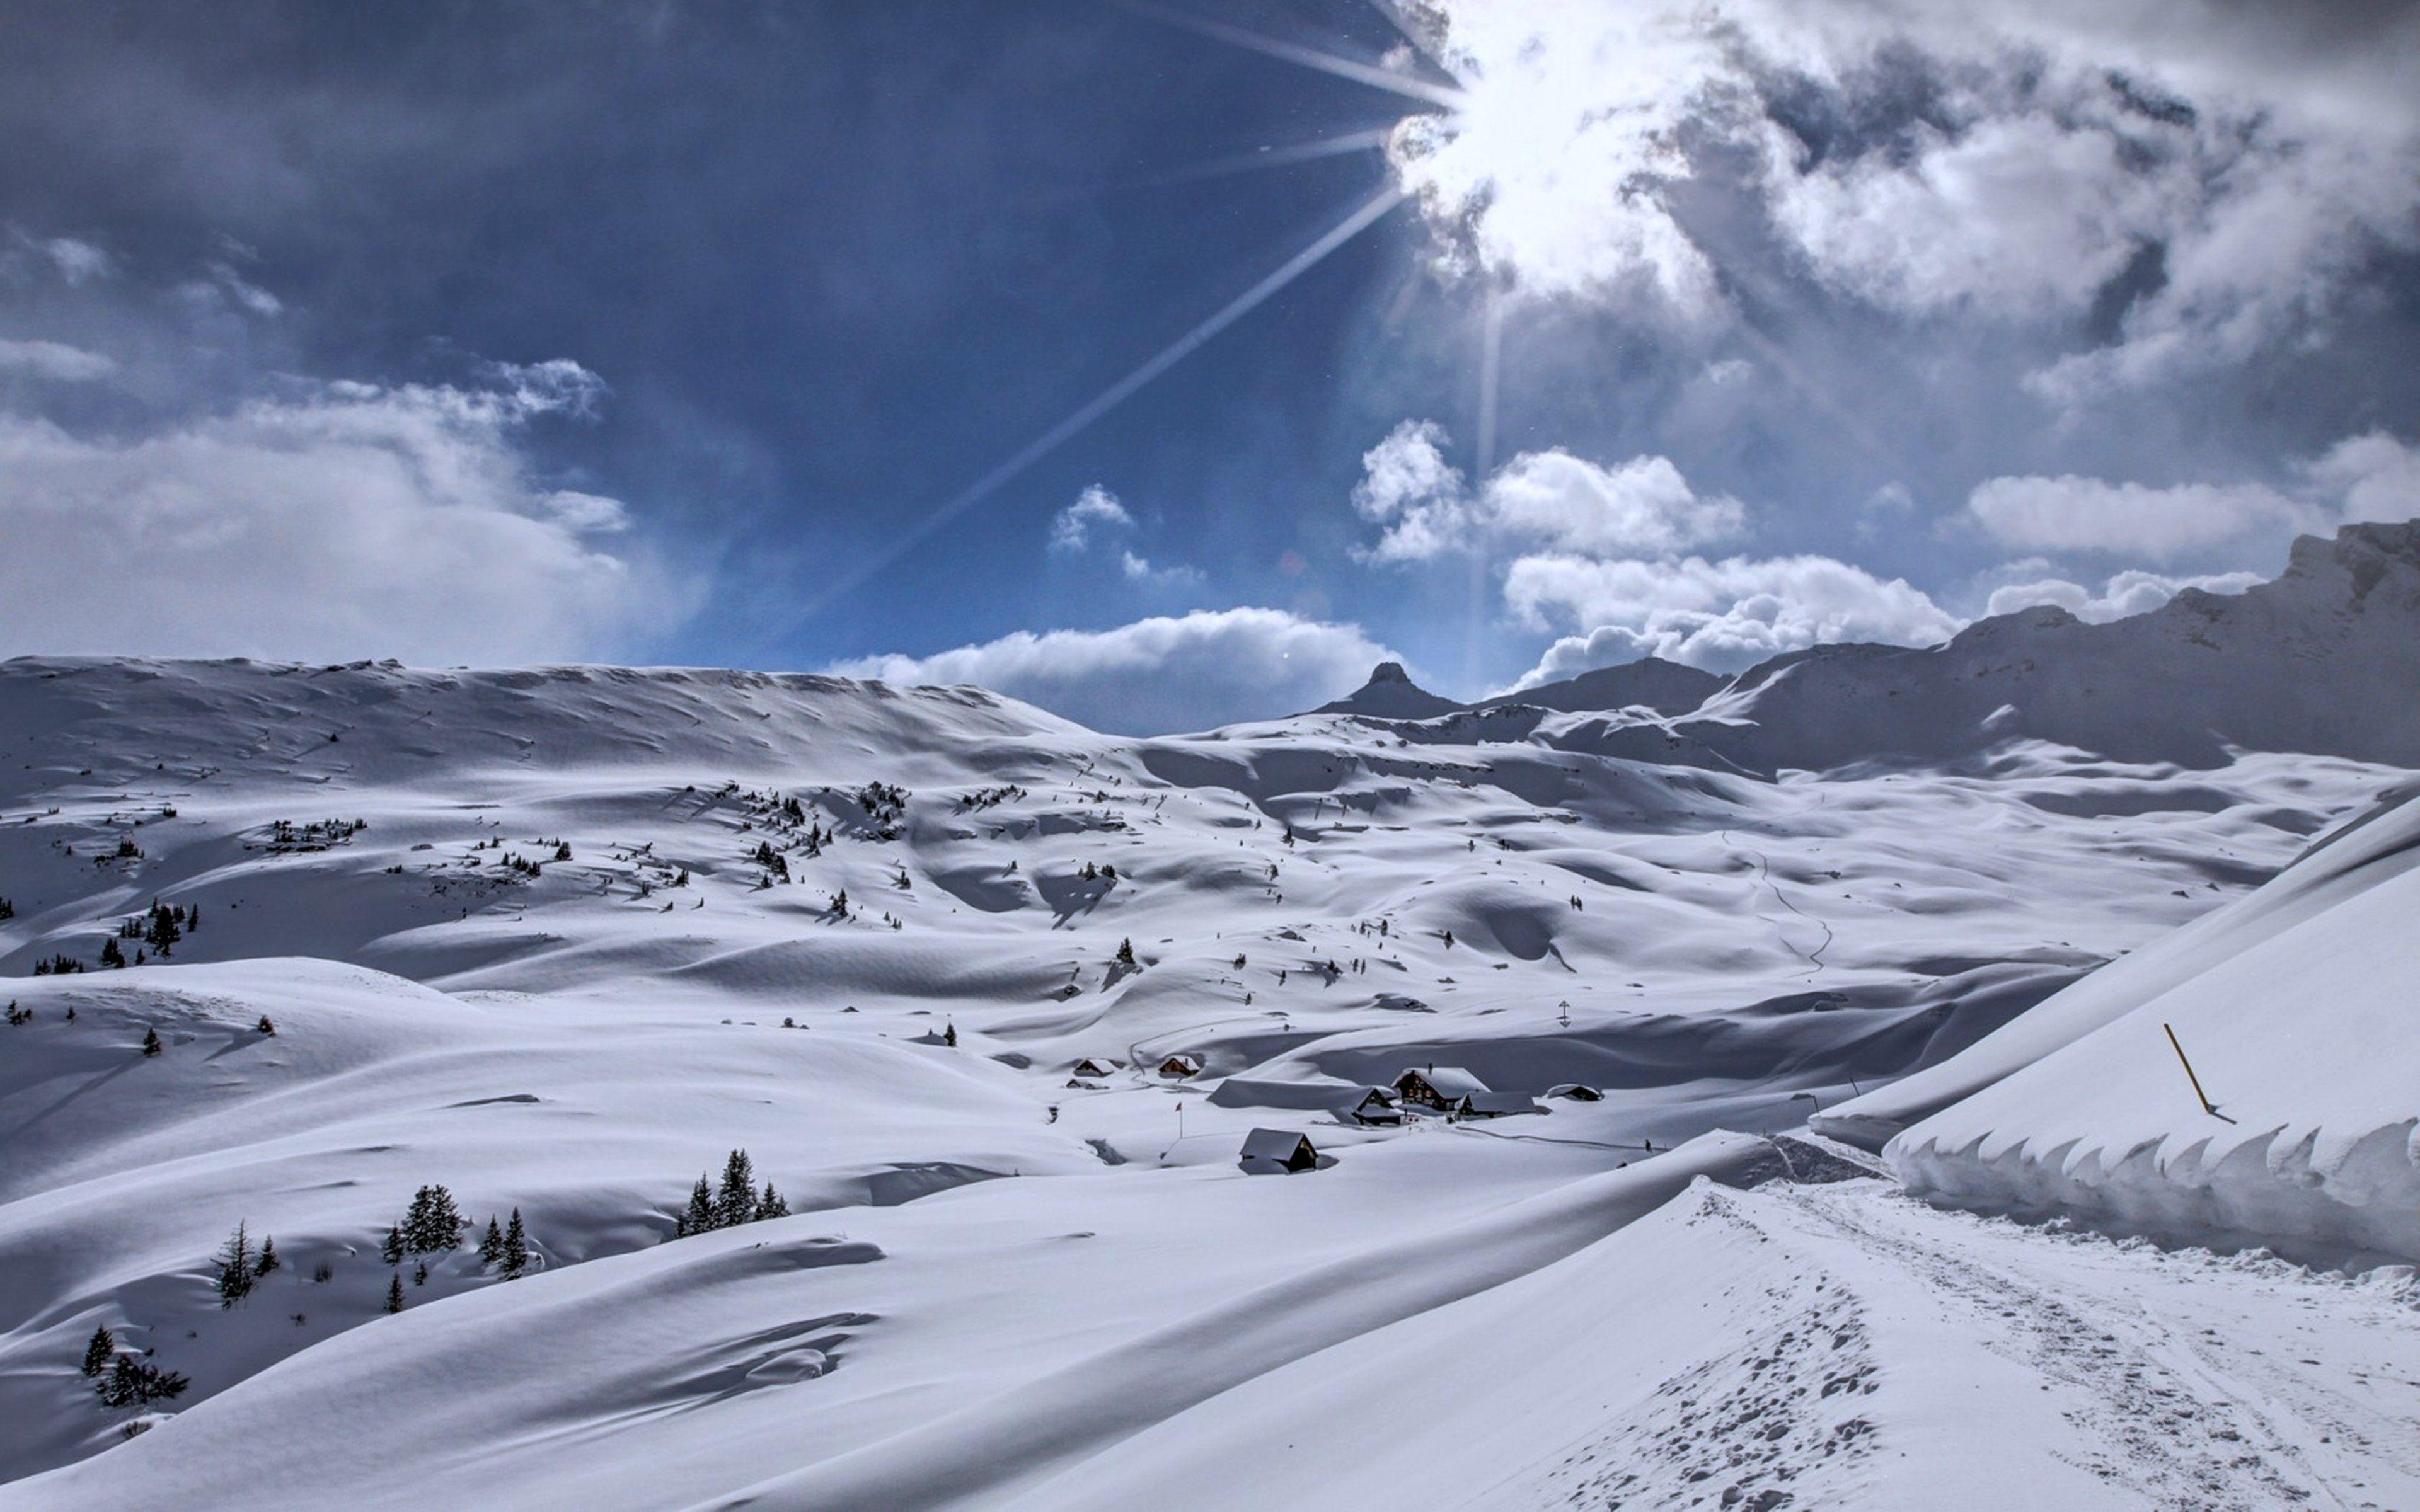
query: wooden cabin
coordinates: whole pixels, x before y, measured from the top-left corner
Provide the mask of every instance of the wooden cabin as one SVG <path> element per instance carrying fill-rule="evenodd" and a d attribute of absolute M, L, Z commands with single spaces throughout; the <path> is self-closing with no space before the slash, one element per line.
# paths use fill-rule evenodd
<path fill-rule="evenodd" d="M 1071 1076 L 1089 1078 L 1106 1078 L 1113 1074 L 1117 1069 L 1117 1062 L 1101 1057 L 1086 1057 L 1076 1061 L 1071 1069 Z"/>
<path fill-rule="evenodd" d="M 1163 1078 L 1175 1079 L 1187 1079 L 1200 1074 L 1203 1065 L 1199 1057 L 1187 1053 L 1176 1053 L 1167 1057 L 1156 1068 L 1156 1073 Z"/>
<path fill-rule="evenodd" d="M 1400 1126 L 1404 1120 L 1404 1114 L 1396 1097 L 1386 1088 L 1372 1087 L 1363 1089 L 1358 1099 L 1347 1105 L 1344 1117 L 1350 1121 L 1365 1126 Z"/>
<path fill-rule="evenodd" d="M 1598 1089 L 1585 1084 L 1566 1083 L 1550 1088 L 1544 1095 L 1548 1098 L 1590 1103 L 1603 1101 L 1603 1093 Z"/>
<path fill-rule="evenodd" d="M 1250 1174 L 1293 1174 L 1316 1168 L 1319 1157 L 1308 1136 L 1295 1132 L 1255 1128 L 1248 1135 L 1240 1151 L 1239 1165 Z"/>
<path fill-rule="evenodd" d="M 1393 1088 L 1405 1103 L 1417 1104 L 1440 1113 L 1450 1111 L 1455 1103 L 1466 1094 L 1489 1091 L 1485 1083 L 1464 1068 L 1431 1065 L 1404 1070 L 1394 1081 Z"/>

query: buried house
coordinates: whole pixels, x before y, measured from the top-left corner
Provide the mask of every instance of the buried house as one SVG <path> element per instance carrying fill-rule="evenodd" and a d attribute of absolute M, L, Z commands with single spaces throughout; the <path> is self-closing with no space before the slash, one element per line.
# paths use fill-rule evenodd
<path fill-rule="evenodd" d="M 1395 1095 L 1384 1088 L 1371 1087 L 1361 1089 L 1359 1096 L 1344 1107 L 1342 1117 L 1346 1120 L 1365 1126 L 1390 1126 L 1404 1124 L 1404 1115 Z"/>
<path fill-rule="evenodd" d="M 1249 1174 L 1293 1174 L 1316 1168 L 1320 1156 L 1307 1136 L 1295 1132 L 1259 1128 L 1251 1131 L 1246 1137 L 1239 1155 L 1239 1166 Z"/>
<path fill-rule="evenodd" d="M 1439 1113 L 1449 1112 L 1463 1098 L 1473 1093 L 1484 1093 L 1490 1090 L 1484 1082 L 1464 1068 L 1430 1064 L 1426 1067 L 1406 1069 L 1394 1080 L 1393 1088 L 1405 1103 L 1419 1105 Z"/>
<path fill-rule="evenodd" d="M 1199 1057 L 1187 1053 L 1176 1053 L 1167 1057 L 1156 1069 L 1159 1076 L 1171 1079 L 1187 1079 L 1200 1074 L 1202 1069 L 1202 1062 Z"/>
<path fill-rule="evenodd" d="M 1459 1119 L 1497 1118 L 1528 1114 L 1544 1114 L 1549 1111 L 1526 1093 L 1482 1090 L 1466 1093 L 1455 1101 L 1450 1109 L 1451 1116 Z"/>
<path fill-rule="evenodd" d="M 1114 1073 L 1118 1065 L 1116 1061 L 1101 1057 L 1086 1057 L 1077 1060 L 1071 1068 L 1071 1076 L 1090 1078 L 1107 1078 Z"/>

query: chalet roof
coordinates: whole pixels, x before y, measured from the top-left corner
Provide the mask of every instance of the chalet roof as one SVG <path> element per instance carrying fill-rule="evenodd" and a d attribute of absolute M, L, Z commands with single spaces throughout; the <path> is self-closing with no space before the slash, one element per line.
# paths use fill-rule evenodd
<path fill-rule="evenodd" d="M 1199 1057 L 1188 1053 L 1172 1053 L 1162 1058 L 1158 1064 L 1163 1067 L 1173 1065 L 1181 1066 L 1190 1071 L 1198 1072 L 1202 1067 L 1202 1063 Z"/>
<path fill-rule="evenodd" d="M 1490 1116 L 1502 1116 L 1541 1112 L 1544 1111 L 1535 1100 L 1526 1093 L 1483 1090 L 1466 1094 L 1458 1101 L 1470 1112 Z"/>
<path fill-rule="evenodd" d="M 1118 1062 L 1112 1059 L 1097 1057 L 1083 1057 L 1076 1060 L 1071 1070 L 1077 1075 L 1107 1075 L 1116 1069 Z"/>
<path fill-rule="evenodd" d="M 1241 1159 L 1264 1159 L 1282 1163 L 1294 1158 L 1301 1149 L 1309 1145 L 1308 1136 L 1294 1131 L 1256 1128 L 1248 1133 L 1241 1152 Z"/>
<path fill-rule="evenodd" d="M 1442 1097 L 1450 1100 L 1469 1093 L 1489 1091 L 1488 1085 L 1465 1068 L 1448 1066 L 1408 1067 L 1396 1080 L 1399 1086 L 1404 1076 L 1417 1074 Z"/>
<path fill-rule="evenodd" d="M 1360 1095 L 1355 1100 L 1354 1106 L 1364 1105 L 1373 1099 L 1388 1106 L 1394 1106 L 1399 1101 L 1398 1095 L 1390 1088 L 1372 1086 L 1360 1088 Z"/>
<path fill-rule="evenodd" d="M 1581 1083 L 1564 1083 L 1550 1088 L 1544 1095 L 1550 1098 L 1566 1098 L 1583 1101 L 1600 1101 L 1603 1093 L 1597 1088 Z"/>

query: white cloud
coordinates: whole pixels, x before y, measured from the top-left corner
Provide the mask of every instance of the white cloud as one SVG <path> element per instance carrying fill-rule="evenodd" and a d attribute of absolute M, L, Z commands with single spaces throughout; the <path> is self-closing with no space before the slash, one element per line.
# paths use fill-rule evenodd
<path fill-rule="evenodd" d="M 44 340 L 19 340 L 0 338 L 0 374 L 17 373 L 46 379 L 71 382 L 90 381 L 108 377 L 118 369 L 112 358 L 59 343 Z"/>
<path fill-rule="evenodd" d="M 2072 475 L 1998 477 L 1974 488 L 1967 504 L 1968 515 L 1996 542 L 2020 548 L 2051 551 L 2084 551 L 2145 556 L 2160 562 L 2269 529 L 2324 530 L 2328 522 L 2322 511 L 2264 486 L 2191 484 L 2161 488 Z"/>
<path fill-rule="evenodd" d="M 2060 362 L 2038 376 L 2038 390 L 2061 403 L 2243 356 L 2317 328 L 2374 250 L 2420 247 L 2420 140 L 2408 71 L 2420 27 L 2408 8 L 2351 4 L 2262 8 L 2217 0 L 2058 0 L 2020 8 L 1916 0 L 1853 7 L 1787 0 L 1435 0 L 1428 8 L 1468 93 L 1462 110 L 1407 120 L 1390 149 L 1396 174 L 1428 217 L 1442 266 L 1538 296 L 1602 300 L 1642 288 L 1690 315 L 1719 311 L 1718 244 L 1676 209 L 1678 186 L 1701 174 L 1762 201 L 1776 228 L 1822 283 L 1910 316 L 1961 308 L 2010 316 L 2079 316 L 2145 249 L 2158 249 L 2164 278 L 2137 290 L 2116 344 Z M 1778 80 L 1792 95 L 1791 120 L 1856 121 L 1863 132 L 1793 134 L 1767 92 Z"/>
<path fill-rule="evenodd" d="M 2381 430 L 2341 440 L 2319 457 L 2296 465 L 2290 492 L 2258 484 L 2194 484 L 2159 487 L 2071 475 L 1999 477 L 1983 482 L 1969 495 L 1967 517 L 2000 544 L 2032 550 L 2125 554 L 2164 561 L 2261 534 L 2288 531 L 2325 532 L 2349 520 L 2403 520 L 2420 516 L 2420 451 Z"/>
<path fill-rule="evenodd" d="M 387 655 L 422 662 L 509 661 L 611 655 L 674 624 L 690 606 L 687 594 L 644 553 L 607 551 L 596 538 L 625 524 L 616 501 L 540 485 L 514 444 L 513 429 L 537 413 L 568 411 L 602 386 L 576 363 L 502 369 L 496 387 L 314 385 L 145 436 L 77 435 L 43 419 L 0 415 L 0 643 L 14 651 L 287 656 L 313 659 Z"/>
<path fill-rule="evenodd" d="M 1094 531 L 1112 529 L 1125 530 L 1133 528 L 1134 519 L 1113 494 L 1098 484 L 1086 487 L 1077 500 L 1053 517 L 1049 540 L 1051 549 L 1072 553 L 1085 549 Z"/>
<path fill-rule="evenodd" d="M 1120 566 L 1123 576 L 1131 582 L 1154 587 L 1173 589 L 1200 587 L 1204 576 L 1197 569 L 1184 565 L 1157 566 L 1146 558 L 1130 550 L 1121 551 Z"/>
<path fill-rule="evenodd" d="M 2069 128 L 2040 114 L 1982 121 L 1959 136 L 1925 125 L 1908 162 L 1859 156 L 1802 172 L 1792 166 L 1777 172 L 1771 194 L 1776 224 L 1806 253 L 1819 277 L 1877 304 L 1918 314 L 1962 303 L 2013 314 L 2080 308 L 2133 256 L 2140 242 L 2162 230 L 2170 215 L 2170 186 L 2127 163 L 2128 139 L 2110 130 Z"/>
<path fill-rule="evenodd" d="M 1626 552 L 1668 552 L 1741 533 L 1746 517 L 1738 501 L 1723 495 L 1699 496 L 1668 458 L 1643 455 L 1608 469 L 1558 449 L 1519 455 L 1489 478 L 1474 497 L 1441 454 L 1447 437 L 1434 423 L 1406 421 L 1364 456 L 1364 480 L 1356 487 L 1355 504 L 1363 517 L 1388 527 L 1365 555 L 1377 562 L 1427 561 L 1451 551 L 1482 551 L 1492 547 L 1534 548 L 1595 555 Z"/>
<path fill-rule="evenodd" d="M 908 684 L 975 684 L 1028 701 L 1096 729 L 1127 733 L 1158 733 L 1281 716 L 1329 702 L 1358 686 L 1377 661 L 1400 658 L 1354 625 L 1316 622 L 1271 608 L 1237 608 L 1147 619 L 1103 631 L 1016 632 L 998 640 L 919 657 L 892 654 L 847 661 L 830 669 L 837 674 Z"/>
<path fill-rule="evenodd" d="M 1509 566 L 1503 589 L 1508 606 L 1524 622 L 1544 629 L 1558 622 L 1586 628 L 1552 646 L 1520 687 L 1651 655 L 1715 671 L 1739 671 L 1771 656 L 1823 642 L 1861 640 L 1908 645 L 1937 644 L 1963 623 L 1903 579 L 1885 579 L 1828 557 L 1807 555 L 1765 559 L 1604 561 L 1563 555 L 1538 555 L 1520 558 Z"/>
<path fill-rule="evenodd" d="M 39 249 L 50 260 L 62 278 L 71 285 L 80 285 L 92 280 L 109 276 L 115 266 L 114 259 L 102 249 L 91 243 L 69 237 L 57 237 L 38 242 Z"/>
<path fill-rule="evenodd" d="M 2069 579 L 2046 579 L 2006 584 L 1993 591 L 1985 612 L 1993 617 L 2044 604 L 2059 607 L 2092 624 L 2105 623 L 2157 609 L 2188 586 L 2221 594 L 2239 594 L 2264 580 L 2258 574 L 2243 572 L 2191 577 L 2169 577 L 2136 569 L 2111 576 L 2099 594 Z"/>
<path fill-rule="evenodd" d="M 2420 450 L 2380 430 L 2340 441 L 2320 458 L 2304 466 L 2304 471 L 2311 485 L 2338 501 L 2347 520 L 2398 521 L 2420 517 Z"/>

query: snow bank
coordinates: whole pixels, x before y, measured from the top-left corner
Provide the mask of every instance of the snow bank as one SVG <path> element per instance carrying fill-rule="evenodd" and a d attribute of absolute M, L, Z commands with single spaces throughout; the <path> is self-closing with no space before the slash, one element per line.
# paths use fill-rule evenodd
<path fill-rule="evenodd" d="M 1896 1134 L 2102 1027 L 2185 987 L 2233 959 L 2328 913 L 2334 906 L 2420 865 L 2420 797 L 2406 784 L 2382 795 L 2373 809 L 2310 846 L 2291 866 L 2254 891 L 2085 978 L 1958 1055 L 1869 1094 L 1842 1103 L 1809 1121 L 1819 1132 L 1870 1149 L 1879 1149 Z"/>
<path fill-rule="evenodd" d="M 1963 1205 L 2073 1211 L 2110 1224 L 2198 1243 L 2258 1242 L 2332 1259 L 2363 1253 L 2420 1259 L 2420 1038 L 2413 1033 L 2420 971 L 2420 799 L 2335 836 L 2261 890 L 2071 990 L 1931 1073 L 1936 1082 L 1992 1079 L 1990 1085 L 1900 1133 L 1885 1153 L 1911 1191 Z M 2104 1021 L 2010 1074 L 1997 1075 L 2009 1062 L 2088 1015 Z M 2204 1111 L 2167 1037 L 2172 1026 L 2216 1112 Z"/>

